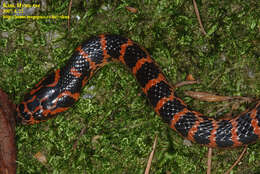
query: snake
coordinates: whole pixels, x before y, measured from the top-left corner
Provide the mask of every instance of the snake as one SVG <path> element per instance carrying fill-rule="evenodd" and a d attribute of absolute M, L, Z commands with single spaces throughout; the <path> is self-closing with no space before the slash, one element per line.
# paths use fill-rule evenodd
<path fill-rule="evenodd" d="M 96 72 L 98 69 L 111 62 L 119 62 L 125 65 L 130 72 L 134 75 L 142 90 L 154 110 L 161 118 L 171 128 L 182 136 L 195 143 L 210 147 L 234 147 L 241 146 L 253 143 L 260 139 L 260 101 L 250 110 L 244 112 L 236 117 L 230 118 L 215 119 L 204 115 L 191 109 L 179 98 L 175 94 L 175 89 L 168 81 L 165 76 L 156 63 L 151 57 L 147 50 L 132 40 L 119 35 L 111 34 L 102 34 L 100 35 L 91 37 L 77 47 L 71 57 L 64 66 L 47 75 L 34 86 L 31 91 L 24 95 L 24 100 L 16 106 L 17 116 L 17 121 L 25 125 L 28 125 L 43 122 L 69 109 L 75 102 L 79 100 L 82 89 Z"/>

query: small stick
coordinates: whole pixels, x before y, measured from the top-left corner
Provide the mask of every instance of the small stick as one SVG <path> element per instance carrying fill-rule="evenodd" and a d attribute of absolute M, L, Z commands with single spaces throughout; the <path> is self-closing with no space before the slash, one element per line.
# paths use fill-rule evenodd
<path fill-rule="evenodd" d="M 86 131 L 86 127 L 84 127 L 81 131 L 78 137 L 73 146 L 73 150 L 76 150 L 78 142 L 80 138 Z"/>
<path fill-rule="evenodd" d="M 184 81 L 180 82 L 175 85 L 173 86 L 177 88 L 184 86 L 185 85 L 198 84 L 201 82 L 194 80 L 192 81 Z"/>
<path fill-rule="evenodd" d="M 228 171 L 223 174 L 229 174 L 233 168 L 237 165 L 245 153 L 247 149 L 247 145 L 246 145 L 243 150 L 242 152 L 234 164 L 230 167 Z"/>
<path fill-rule="evenodd" d="M 212 155 L 212 148 L 208 148 L 208 159 L 207 164 L 208 168 L 207 169 L 207 174 L 211 174 L 211 169 Z"/>
<path fill-rule="evenodd" d="M 71 12 L 72 0 L 70 0 L 68 11 L 68 16 L 69 16 L 67 25 L 68 27 L 68 32 L 70 29 L 70 18 Z"/>
<path fill-rule="evenodd" d="M 145 174 L 149 174 L 149 172 L 150 170 L 153 157 L 157 142 L 157 140 L 158 136 L 156 135 L 153 146 L 152 152 L 150 154 L 146 168 L 145 173 Z"/>
<path fill-rule="evenodd" d="M 198 11 L 197 5 L 195 0 L 193 0 L 193 3 L 194 7 L 198 22 L 199 22 L 200 27 L 203 34 L 206 35 L 207 34 L 204 29 L 203 25 L 201 21 L 201 19 L 199 13 L 199 9 Z"/>

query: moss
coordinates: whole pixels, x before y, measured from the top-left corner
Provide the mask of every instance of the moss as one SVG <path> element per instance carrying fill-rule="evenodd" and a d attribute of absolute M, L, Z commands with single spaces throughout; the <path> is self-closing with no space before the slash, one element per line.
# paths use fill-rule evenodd
<path fill-rule="evenodd" d="M 184 96 L 183 91 L 188 90 L 206 91 L 223 95 L 232 96 L 236 95 L 260 98 L 260 89 L 259 32 L 260 25 L 259 16 L 259 1 L 220 2 L 215 0 L 211 1 L 197 1 L 198 5 L 207 36 L 201 34 L 191 1 L 176 0 L 172 1 L 165 0 L 155 1 L 125 1 L 110 1 L 106 2 L 86 1 L 72 2 L 70 31 L 67 31 L 67 21 L 62 19 L 52 20 L 36 20 L 0 19 L 1 36 L 0 41 L 0 70 L 1 76 L 0 85 L 17 104 L 21 101 L 24 93 L 28 90 L 48 72 L 63 65 L 70 56 L 77 45 L 88 37 L 102 33 L 114 33 L 126 36 L 145 46 L 173 84 L 183 80 L 187 74 L 191 74 L 202 83 L 198 85 L 186 86 L 177 90 L 177 94 L 181 97 L 193 108 L 209 115 L 218 115 L 217 110 L 221 109 L 225 103 L 203 103 Z M 94 98 L 83 98 L 69 111 L 45 123 L 32 126 L 17 126 L 18 166 L 18 173 L 143 173 L 150 153 L 155 135 L 159 136 L 155 155 L 152 165 L 151 173 L 202 173 L 206 172 L 207 148 L 198 145 L 184 146 L 182 137 L 169 129 L 156 115 L 141 92 L 134 78 L 120 65 L 112 64 L 103 68 L 97 73 L 84 90 L 83 95 L 88 94 Z M 213 165 L 212 173 L 222 173 L 229 168 L 239 155 L 240 149 L 214 150 Z M 249 147 L 247 154 L 238 166 L 234 169 L 234 173 L 258 173 L 260 166 L 259 143 Z M 46 8 L 39 11 L 37 15 L 66 15 L 69 1 L 48 1 Z M 48 162 L 44 165 L 39 162 L 32 156 L 40 151 L 46 155 Z M 138 9 L 138 13 L 132 13 L 126 10 L 125 6 L 131 6 Z M 86 133 L 80 138 L 79 133 L 86 126 Z M 73 144 L 78 140 L 78 147 L 73 151 Z M 237 112 L 242 111 L 248 105 L 242 105 Z M 224 114 L 231 111 L 225 109 Z"/>

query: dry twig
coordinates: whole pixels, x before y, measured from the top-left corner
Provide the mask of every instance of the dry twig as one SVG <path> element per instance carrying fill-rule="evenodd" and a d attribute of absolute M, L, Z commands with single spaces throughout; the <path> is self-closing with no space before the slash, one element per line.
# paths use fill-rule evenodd
<path fill-rule="evenodd" d="M 246 145 L 243 150 L 242 152 L 236 161 L 229 169 L 226 173 L 225 171 L 225 174 L 229 174 L 233 168 L 237 165 L 242 158 L 245 153 L 247 149 L 247 145 Z"/>
<path fill-rule="evenodd" d="M 208 148 L 208 156 L 207 167 L 208 165 L 207 170 L 207 174 L 211 174 L 211 169 L 212 155 L 212 148 Z"/>
<path fill-rule="evenodd" d="M 194 7 L 198 22 L 199 22 L 200 27 L 203 34 L 206 35 L 207 34 L 204 29 L 203 25 L 201 21 L 201 19 L 199 13 L 199 9 L 198 11 L 197 5 L 195 0 L 193 0 L 193 3 Z"/>
<path fill-rule="evenodd" d="M 86 127 L 84 127 L 81 131 L 78 137 L 73 146 L 73 150 L 75 150 L 77 147 L 78 142 L 80 138 L 86 131 Z"/>
<path fill-rule="evenodd" d="M 68 27 L 68 32 L 70 29 L 70 18 L 71 12 L 72 0 L 70 0 L 68 11 L 68 16 L 69 16 L 67 25 Z"/>
<path fill-rule="evenodd" d="M 201 82 L 194 80 L 196 81 L 184 81 L 180 82 L 175 85 L 174 86 L 174 87 L 178 88 L 185 85 L 197 84 Z"/>
<path fill-rule="evenodd" d="M 156 146 L 157 142 L 157 140 L 158 136 L 156 135 L 153 146 L 152 152 L 150 154 L 146 168 L 145 173 L 145 174 L 149 174 L 149 173 L 151 166 L 152 161 Z"/>

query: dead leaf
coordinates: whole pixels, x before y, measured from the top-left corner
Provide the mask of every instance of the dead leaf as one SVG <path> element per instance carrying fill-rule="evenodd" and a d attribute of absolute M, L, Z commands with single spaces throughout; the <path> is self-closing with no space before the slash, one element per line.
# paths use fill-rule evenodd
<path fill-rule="evenodd" d="M 192 74 L 188 74 L 186 77 L 186 80 L 189 81 L 195 81 L 196 80 L 193 76 Z"/>
<path fill-rule="evenodd" d="M 43 153 L 39 152 L 37 152 L 34 156 L 38 161 L 44 165 L 47 163 L 47 159 L 45 155 Z"/>
<path fill-rule="evenodd" d="M 138 10 L 135 8 L 127 6 L 126 8 L 128 11 L 133 13 L 137 13 Z"/>
<path fill-rule="evenodd" d="M 185 95 L 187 95 L 193 98 L 201 100 L 201 101 L 214 102 L 226 101 L 232 99 L 232 97 L 223 96 L 215 95 L 210 93 L 202 92 L 187 91 L 186 90 Z"/>

